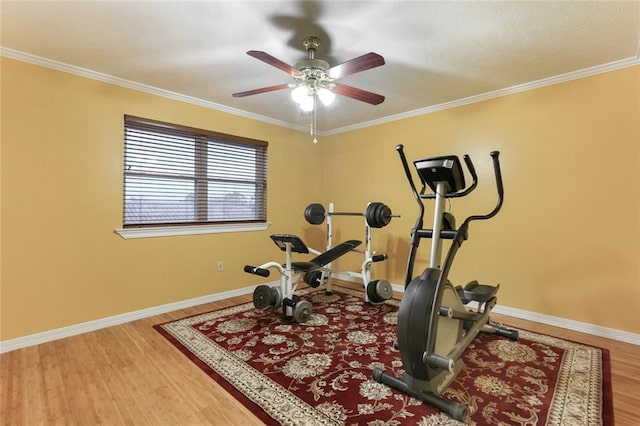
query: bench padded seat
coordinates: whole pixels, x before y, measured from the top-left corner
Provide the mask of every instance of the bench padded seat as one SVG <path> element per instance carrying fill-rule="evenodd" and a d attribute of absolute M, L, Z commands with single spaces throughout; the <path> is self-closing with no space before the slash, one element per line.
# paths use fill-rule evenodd
<path fill-rule="evenodd" d="M 315 257 L 308 262 L 292 262 L 292 268 L 297 271 L 306 272 L 318 269 L 335 260 L 360 245 L 363 242 L 356 240 L 348 240 Z"/>

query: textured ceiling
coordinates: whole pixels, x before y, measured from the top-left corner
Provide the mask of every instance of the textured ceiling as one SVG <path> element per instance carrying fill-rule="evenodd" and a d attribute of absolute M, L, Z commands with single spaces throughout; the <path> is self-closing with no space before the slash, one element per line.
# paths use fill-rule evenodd
<path fill-rule="evenodd" d="M 201 100 L 207 105 L 298 128 L 307 125 L 310 118 L 299 111 L 286 90 L 233 99 L 231 93 L 294 81 L 285 73 L 245 54 L 249 50 L 262 50 L 291 65 L 306 56 L 301 39 L 313 34 L 323 41 L 316 56 L 334 65 L 371 51 L 384 56 L 386 65 L 344 78 L 340 82 L 387 96 L 384 103 L 374 106 L 343 97 L 317 113 L 320 132 L 333 132 L 423 111 L 452 102 L 560 76 L 577 76 L 589 71 L 639 64 L 640 28 L 640 1 L 485 2 L 375 1 L 238 1 L 164 2 L 43 2 L 2 0 L 0 12 L 2 55 L 50 61 L 75 67 Z"/>

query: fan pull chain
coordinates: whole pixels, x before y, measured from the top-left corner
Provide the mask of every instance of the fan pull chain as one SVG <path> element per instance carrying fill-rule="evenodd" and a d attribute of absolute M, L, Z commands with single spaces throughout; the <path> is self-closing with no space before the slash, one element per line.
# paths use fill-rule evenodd
<path fill-rule="evenodd" d="M 318 143 L 317 138 L 317 124 L 316 120 L 317 112 L 317 95 L 318 94 L 314 93 L 313 98 L 313 109 L 312 113 L 313 115 L 311 127 L 311 133 L 313 137 L 313 143 L 316 144 Z"/>

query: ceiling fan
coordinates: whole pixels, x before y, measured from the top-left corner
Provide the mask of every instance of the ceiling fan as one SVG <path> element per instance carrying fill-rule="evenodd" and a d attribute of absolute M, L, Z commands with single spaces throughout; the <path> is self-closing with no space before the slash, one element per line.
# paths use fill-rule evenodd
<path fill-rule="evenodd" d="M 311 126 L 311 132 L 316 143 L 315 132 L 316 105 L 318 98 L 323 105 L 327 106 L 333 102 L 336 94 L 374 105 L 384 102 L 385 96 L 336 82 L 336 80 L 353 74 L 374 68 L 385 64 L 384 58 L 376 53 L 371 52 L 331 67 L 326 61 L 315 58 L 315 53 L 320 43 L 319 38 L 311 36 L 303 39 L 303 44 L 308 53 L 308 58 L 300 61 L 292 66 L 280 60 L 265 52 L 252 50 L 247 52 L 247 54 L 289 74 L 295 79 L 295 83 L 283 84 L 235 93 L 233 93 L 233 97 L 242 97 L 290 88 L 292 88 L 291 96 L 303 111 L 313 111 L 313 122 Z"/>

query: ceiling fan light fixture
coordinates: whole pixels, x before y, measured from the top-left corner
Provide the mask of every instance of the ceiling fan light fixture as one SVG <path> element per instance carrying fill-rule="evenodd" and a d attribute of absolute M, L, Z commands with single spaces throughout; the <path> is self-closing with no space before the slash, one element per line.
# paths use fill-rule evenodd
<path fill-rule="evenodd" d="M 305 112 L 309 112 L 314 110 L 314 97 L 312 96 L 307 96 L 306 98 L 300 105 L 301 110 Z"/>
<path fill-rule="evenodd" d="M 317 92 L 318 96 L 320 100 L 324 106 L 328 106 L 332 104 L 335 99 L 336 95 L 330 90 L 326 88 L 322 87 Z"/>
<path fill-rule="evenodd" d="M 294 88 L 291 92 L 291 98 L 297 103 L 301 105 L 309 102 L 309 99 L 313 96 L 310 96 L 309 90 L 307 86 L 302 84 Z"/>

